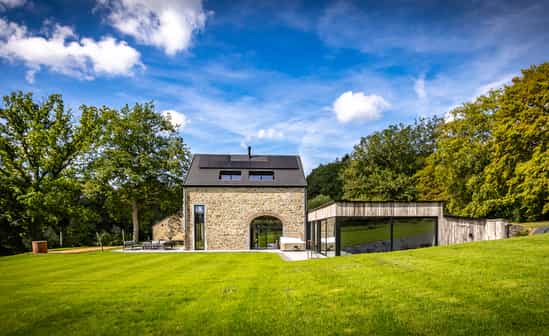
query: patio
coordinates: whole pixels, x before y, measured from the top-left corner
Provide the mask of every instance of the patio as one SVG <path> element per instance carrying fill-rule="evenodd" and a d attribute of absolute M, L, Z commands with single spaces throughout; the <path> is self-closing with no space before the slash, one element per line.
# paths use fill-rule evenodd
<path fill-rule="evenodd" d="M 312 251 L 284 251 L 277 249 L 249 250 L 185 250 L 183 246 L 176 246 L 172 248 L 165 249 L 161 248 L 143 248 L 144 245 L 136 245 L 133 247 L 114 250 L 114 252 L 127 253 L 276 253 L 285 261 L 301 261 L 310 259 L 327 258 L 323 255 Z M 146 244 L 144 246 L 148 247 L 150 245 Z"/>

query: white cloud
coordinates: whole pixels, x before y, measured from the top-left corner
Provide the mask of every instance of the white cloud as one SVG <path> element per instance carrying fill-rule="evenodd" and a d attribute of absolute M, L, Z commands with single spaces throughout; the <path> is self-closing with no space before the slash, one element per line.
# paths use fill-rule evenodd
<path fill-rule="evenodd" d="M 352 91 L 347 91 L 336 99 L 333 104 L 333 109 L 339 122 L 346 123 L 355 120 L 361 120 L 366 121 L 371 120 L 375 120 L 381 117 L 381 112 L 391 106 L 383 97 L 376 95 L 366 95 L 362 92 L 353 93 Z"/>
<path fill-rule="evenodd" d="M 272 128 L 267 128 L 269 129 L 260 129 L 257 133 L 256 137 L 260 139 L 270 139 L 281 138 L 283 137 L 283 133 Z"/>
<path fill-rule="evenodd" d="M 201 0 L 173 1 L 139 0 L 98 0 L 99 6 L 108 9 L 107 21 L 120 32 L 133 37 L 141 43 L 158 47 L 163 49 L 167 55 L 174 55 L 178 52 L 190 48 L 193 32 L 201 30 L 204 26 L 208 15 L 203 10 Z"/>
<path fill-rule="evenodd" d="M 246 135 L 244 139 L 240 143 L 241 148 L 247 148 L 251 143 L 254 139 L 265 140 L 285 140 L 284 133 L 276 128 L 272 127 L 273 128 L 260 128 L 257 132 L 250 134 Z"/>
<path fill-rule="evenodd" d="M 169 118 L 172 124 L 175 128 L 184 128 L 188 123 L 188 118 L 183 113 L 175 111 L 176 110 L 165 110 L 161 112 L 162 116 Z"/>
<path fill-rule="evenodd" d="M 427 94 L 425 86 L 425 80 L 424 76 L 422 76 L 416 80 L 414 84 L 414 90 L 419 98 L 421 99 L 425 99 L 427 96 Z"/>
<path fill-rule="evenodd" d="M 129 46 L 123 41 L 118 41 L 111 37 L 102 37 L 99 41 L 89 38 L 83 38 L 79 40 L 73 30 L 67 26 L 55 25 L 50 36 L 38 36 L 30 34 L 25 26 L 0 19 L 0 57 L 13 61 L 20 60 L 29 68 L 26 77 L 29 82 L 34 81 L 34 75 L 43 66 L 52 71 L 79 78 L 91 80 L 98 75 L 121 75 L 125 76 L 132 75 L 135 68 L 144 67 L 140 61 L 140 55 L 138 51 Z"/>
<path fill-rule="evenodd" d="M 8 9 L 14 8 L 22 6 L 26 3 L 26 0 L 0 0 L 0 11 L 2 11 Z"/>

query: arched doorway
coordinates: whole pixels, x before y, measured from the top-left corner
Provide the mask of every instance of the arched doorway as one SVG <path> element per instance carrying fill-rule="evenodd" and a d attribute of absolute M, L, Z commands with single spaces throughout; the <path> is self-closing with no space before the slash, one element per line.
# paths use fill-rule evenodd
<path fill-rule="evenodd" d="M 255 218 L 251 223 L 250 228 L 250 249 L 278 249 L 279 247 L 280 238 L 283 233 L 282 222 L 278 218 L 271 216 L 263 216 Z"/>

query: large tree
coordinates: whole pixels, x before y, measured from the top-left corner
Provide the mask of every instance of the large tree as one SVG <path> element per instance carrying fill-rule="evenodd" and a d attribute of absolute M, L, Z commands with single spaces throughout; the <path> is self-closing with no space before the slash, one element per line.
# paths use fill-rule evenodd
<path fill-rule="evenodd" d="M 437 117 L 430 119 L 421 119 L 412 125 L 392 125 L 382 131 L 376 132 L 366 137 L 361 138 L 360 143 L 355 146 L 351 155 L 351 159 L 343 171 L 343 190 L 345 199 L 358 200 L 413 200 L 417 198 L 416 181 L 415 173 L 425 165 L 425 160 L 435 149 L 436 126 L 442 121 Z"/>
<path fill-rule="evenodd" d="M 475 101 L 454 109 L 451 113 L 452 119 L 441 126 L 437 143 L 437 151 L 431 155 L 425 168 L 419 174 L 419 188 L 423 196 L 428 198 L 439 197 L 447 200 L 448 210 L 452 213 L 465 216 L 498 216 L 520 220 L 535 220 L 549 217 L 549 62 L 523 71 L 521 77 L 514 78 L 512 84 L 479 97 Z"/>
<path fill-rule="evenodd" d="M 342 198 L 343 192 L 343 183 L 341 177 L 341 172 L 349 158 L 346 154 L 341 160 L 337 159 L 333 162 L 322 164 L 312 170 L 307 177 L 307 193 L 308 199 L 312 199 L 320 195 L 328 196 L 331 200 L 338 200 Z"/>
<path fill-rule="evenodd" d="M 92 148 L 100 132 L 100 117 L 101 111 L 93 107 L 81 106 L 79 122 L 76 123 L 70 110 L 65 109 L 62 97 L 56 94 L 50 96 L 41 103 L 35 102 L 31 93 L 17 92 L 3 98 L 4 105 L 0 110 L 0 180 L 2 184 L 2 203 L 7 203 L 3 215 L 3 225 L 17 226 L 20 234 L 24 240 L 33 239 L 41 239 L 45 228 L 49 225 L 56 225 L 61 217 L 78 210 L 77 202 L 73 202 L 79 189 L 78 181 L 76 175 L 79 164 L 83 164 L 86 153 Z"/>
<path fill-rule="evenodd" d="M 482 180 L 483 171 L 490 160 L 490 144 L 492 117 L 495 107 L 495 93 L 488 96 L 483 96 L 470 103 L 465 104 L 451 111 L 449 119 L 439 127 L 436 150 L 427 158 L 425 167 L 417 173 L 419 198 L 434 200 L 446 200 L 446 206 L 450 213 L 457 215 L 472 216 L 473 200 Z"/>
<path fill-rule="evenodd" d="M 155 111 L 153 103 L 144 104 L 136 104 L 131 108 L 127 105 L 119 111 L 112 111 L 105 119 L 107 134 L 101 148 L 100 154 L 95 161 L 91 172 L 93 184 L 88 189 L 88 194 L 93 192 L 107 194 L 107 198 L 130 209 L 133 227 L 133 240 L 139 240 L 139 223 L 140 209 L 146 209 L 152 206 L 162 206 L 161 202 L 167 198 L 173 202 L 181 203 L 180 192 L 183 178 L 188 168 L 190 153 L 171 121 Z"/>
<path fill-rule="evenodd" d="M 501 90 L 497 100 L 497 108 L 493 116 L 492 131 L 492 159 L 485 171 L 483 183 L 479 192 L 480 214 L 489 214 L 527 220 L 535 220 L 549 213 L 549 62 L 522 71 L 522 76 L 514 78 L 512 84 Z"/>

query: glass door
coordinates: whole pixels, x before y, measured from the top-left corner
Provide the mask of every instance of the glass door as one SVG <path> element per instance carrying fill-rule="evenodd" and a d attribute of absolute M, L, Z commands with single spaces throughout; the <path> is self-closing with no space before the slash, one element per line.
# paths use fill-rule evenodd
<path fill-rule="evenodd" d="M 274 217 L 268 216 L 264 216 L 256 218 L 252 221 L 250 229 L 250 249 L 275 249 L 279 248 L 280 238 L 283 232 L 282 226 L 282 222 L 278 219 Z"/>

